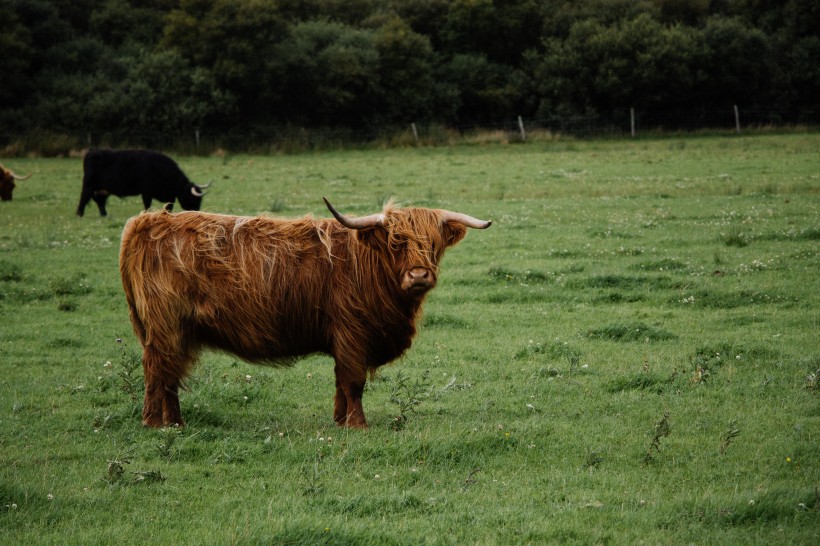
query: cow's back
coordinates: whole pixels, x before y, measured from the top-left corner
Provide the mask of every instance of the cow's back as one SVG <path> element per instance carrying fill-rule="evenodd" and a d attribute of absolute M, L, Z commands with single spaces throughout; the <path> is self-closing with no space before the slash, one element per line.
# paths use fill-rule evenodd
<path fill-rule="evenodd" d="M 193 212 L 173 214 L 162 211 L 135 216 L 125 226 L 120 256 L 120 269 L 135 331 L 143 342 L 165 343 L 192 343 L 230 351 L 250 361 L 274 361 L 278 358 L 329 350 L 326 309 L 333 271 L 330 252 L 331 222 L 315 221 L 309 218 L 287 221 L 264 218 L 251 218 Z M 336 237 L 348 235 L 337 230 Z"/>
<path fill-rule="evenodd" d="M 89 185 L 94 189 L 104 189 L 109 193 L 120 196 L 147 194 L 158 200 L 165 202 L 173 202 L 180 191 L 184 190 L 189 181 L 174 160 L 158 152 L 147 150 L 117 150 L 93 149 L 87 152 L 84 161 L 84 184 Z"/>

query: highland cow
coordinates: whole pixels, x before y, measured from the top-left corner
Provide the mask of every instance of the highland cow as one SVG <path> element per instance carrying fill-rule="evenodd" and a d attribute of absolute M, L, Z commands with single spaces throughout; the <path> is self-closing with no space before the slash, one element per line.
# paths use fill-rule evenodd
<path fill-rule="evenodd" d="M 147 426 L 183 425 L 177 391 L 204 348 L 226 351 L 254 364 L 290 365 L 296 358 L 313 353 L 326 353 L 335 359 L 336 392 L 333 418 L 339 426 L 367 428 L 361 399 L 368 375 L 406 352 L 416 332 L 415 322 L 426 294 L 436 285 L 442 254 L 466 235 L 467 228 L 486 229 L 492 223 L 442 209 L 400 208 L 388 203 L 381 213 L 355 218 L 339 213 L 325 200 L 335 219 L 247 217 L 191 212 L 172 214 L 166 211 L 139 214 L 125 225 L 120 255 L 120 270 L 134 330 L 143 348 L 145 395 L 142 421 Z"/>

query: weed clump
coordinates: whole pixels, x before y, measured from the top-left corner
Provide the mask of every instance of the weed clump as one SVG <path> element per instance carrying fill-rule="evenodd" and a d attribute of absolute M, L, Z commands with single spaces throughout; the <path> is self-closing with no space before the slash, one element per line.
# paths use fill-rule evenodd
<path fill-rule="evenodd" d="M 19 282 L 23 280 L 22 270 L 15 264 L 4 261 L 0 261 L 0 282 Z"/>

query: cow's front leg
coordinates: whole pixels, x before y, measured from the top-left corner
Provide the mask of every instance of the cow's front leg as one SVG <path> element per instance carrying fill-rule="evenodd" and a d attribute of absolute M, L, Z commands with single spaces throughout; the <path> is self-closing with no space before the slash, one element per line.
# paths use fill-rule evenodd
<path fill-rule="evenodd" d="M 181 427 L 184 426 L 184 422 L 181 416 L 181 412 L 178 393 L 179 389 L 178 383 L 166 387 L 163 403 L 163 419 L 164 423 Z"/>
<path fill-rule="evenodd" d="M 352 428 L 368 428 L 362 405 L 362 397 L 367 375 L 363 372 L 353 372 L 343 369 L 337 365 L 335 369 L 336 377 L 336 393 L 334 407 L 334 419 L 337 425 Z"/>

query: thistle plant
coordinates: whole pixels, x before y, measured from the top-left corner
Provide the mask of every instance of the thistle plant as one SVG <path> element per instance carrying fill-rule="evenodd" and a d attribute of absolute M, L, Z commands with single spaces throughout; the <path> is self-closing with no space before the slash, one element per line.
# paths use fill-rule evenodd
<path fill-rule="evenodd" d="M 740 434 L 740 430 L 736 428 L 736 420 L 730 420 L 728 429 L 721 435 L 720 452 L 722 454 L 724 454 L 726 450 L 735 438 Z"/>
<path fill-rule="evenodd" d="M 671 433 L 671 428 L 668 420 L 669 416 L 669 412 L 665 411 L 660 421 L 656 424 L 650 445 L 643 459 L 643 464 L 646 465 L 654 461 L 653 451 L 658 454 L 660 451 L 660 443 L 662 438 L 667 436 Z"/>
<path fill-rule="evenodd" d="M 420 404 L 423 397 L 429 390 L 430 386 L 429 377 L 429 371 L 424 371 L 421 378 L 411 383 L 402 371 L 398 371 L 396 378 L 395 383 L 392 387 L 390 397 L 391 402 L 397 405 L 399 410 L 399 415 L 394 418 L 391 424 L 392 429 L 398 431 L 403 429 L 406 425 L 409 413 L 414 412 L 416 407 Z"/>
<path fill-rule="evenodd" d="M 118 375 L 121 380 L 121 387 L 124 392 L 129 395 L 132 401 L 136 402 L 140 397 L 143 387 L 141 379 L 139 376 L 139 370 L 141 363 L 140 358 L 134 353 L 128 350 L 125 343 L 122 338 L 117 338 L 116 341 L 120 347 L 120 368 Z"/>

